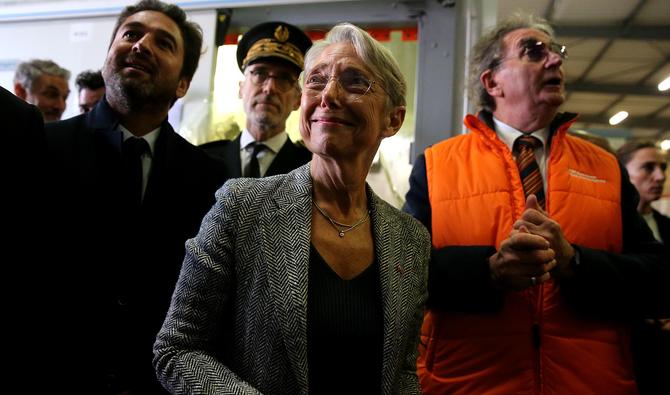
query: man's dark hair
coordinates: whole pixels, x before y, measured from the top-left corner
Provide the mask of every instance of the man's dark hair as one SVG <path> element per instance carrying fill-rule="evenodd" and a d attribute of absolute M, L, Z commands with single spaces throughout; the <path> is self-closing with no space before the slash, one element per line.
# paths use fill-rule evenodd
<path fill-rule="evenodd" d="M 623 165 L 627 165 L 632 159 L 636 151 L 646 148 L 659 148 L 653 141 L 647 140 L 631 140 L 623 145 L 617 150 L 616 154 L 619 160 Z"/>
<path fill-rule="evenodd" d="M 85 88 L 92 90 L 96 90 L 104 87 L 105 86 L 103 78 L 100 70 L 95 71 L 91 70 L 87 70 L 79 73 L 75 81 L 78 92 Z"/>
<path fill-rule="evenodd" d="M 175 22 L 179 28 L 183 39 L 184 56 L 181 76 L 191 80 L 197 68 L 200 58 L 203 38 L 202 37 L 202 29 L 197 23 L 188 21 L 186 13 L 179 7 L 173 4 L 167 4 L 157 0 L 142 0 L 136 4 L 126 7 L 120 14 L 112 34 L 110 44 L 110 48 L 113 42 L 119 28 L 129 16 L 142 11 L 156 11 L 162 13 L 167 16 Z"/>

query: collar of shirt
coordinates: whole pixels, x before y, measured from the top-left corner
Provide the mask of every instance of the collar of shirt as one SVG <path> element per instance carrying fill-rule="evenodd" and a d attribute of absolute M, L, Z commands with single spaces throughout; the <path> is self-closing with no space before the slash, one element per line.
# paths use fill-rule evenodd
<path fill-rule="evenodd" d="M 534 152 L 543 181 L 544 190 L 547 191 L 546 163 L 548 150 L 546 146 L 549 135 L 549 127 L 544 128 L 530 133 L 530 135 L 539 139 L 542 143 L 541 147 L 536 148 Z M 493 117 L 497 136 L 507 145 L 510 151 L 513 152 L 513 146 L 516 139 L 525 133 L 518 130 Z"/>
<path fill-rule="evenodd" d="M 152 157 L 154 154 L 155 148 L 155 144 L 159 134 L 161 127 L 159 127 L 141 137 L 146 140 L 150 148 L 150 153 Z M 126 129 L 123 125 L 119 124 L 119 128 L 123 135 L 123 142 L 129 138 L 134 137 L 138 137 L 131 133 L 128 129 Z"/>
<path fill-rule="evenodd" d="M 272 153 L 277 154 L 288 139 L 288 134 L 284 131 L 262 142 Z M 242 133 L 240 141 L 240 149 L 245 150 L 248 145 L 255 142 L 254 138 L 246 128 L 245 128 Z"/>
<path fill-rule="evenodd" d="M 520 131 L 505 123 L 493 117 L 493 122 L 494 120 L 497 135 L 508 147 L 512 152 L 514 143 L 518 137 L 524 134 Z M 539 139 L 542 143 L 542 147 L 546 147 L 547 139 L 548 141 L 549 131 L 548 127 L 534 131 L 528 135 L 530 135 Z"/>

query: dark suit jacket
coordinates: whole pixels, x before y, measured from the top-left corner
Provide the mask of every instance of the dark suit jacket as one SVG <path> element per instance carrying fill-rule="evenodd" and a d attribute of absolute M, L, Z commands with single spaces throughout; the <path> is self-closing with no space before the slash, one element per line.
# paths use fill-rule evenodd
<path fill-rule="evenodd" d="M 661 330 L 656 326 L 644 321 L 639 321 L 634 325 L 632 338 L 635 373 L 640 395 L 651 395 L 661 393 L 667 390 L 668 382 L 667 376 L 670 371 L 670 332 Z M 653 217 L 657 224 L 666 252 L 670 249 L 670 218 L 653 209 Z"/>
<path fill-rule="evenodd" d="M 653 217 L 657 224 L 661 238 L 663 243 L 666 247 L 670 246 L 670 219 L 656 210 L 652 208 Z"/>
<path fill-rule="evenodd" d="M 312 153 L 303 146 L 293 143 L 289 138 L 277 154 L 264 176 L 269 176 L 287 173 L 301 166 L 310 161 L 312 157 Z M 240 148 L 241 133 L 235 140 L 221 140 L 207 143 L 200 146 L 207 153 L 216 158 L 223 160 L 230 172 L 231 178 L 242 177 L 242 172 L 240 160 Z"/>
<path fill-rule="evenodd" d="M 44 124 L 39 110 L 0 86 L 0 126 L 2 141 L 0 145 L 0 184 L 2 188 L 0 222 L 2 229 L 0 244 L 3 267 L 2 277 L 5 281 L 1 291 L 4 331 L 7 340 L 3 354 L 7 361 L 12 361 L 4 373 L 6 378 L 3 390 L 9 393 L 28 392 L 24 384 L 35 380 L 35 371 L 26 367 L 39 363 L 40 348 L 38 338 L 44 335 L 41 312 L 45 300 L 34 291 L 43 288 L 44 277 L 38 276 L 39 266 L 45 261 L 40 247 L 42 215 L 43 185 L 42 162 L 45 153 Z"/>
<path fill-rule="evenodd" d="M 50 160 L 51 180 L 56 197 L 53 202 L 57 241 L 53 248 L 65 264 L 55 275 L 63 286 L 54 297 L 61 299 L 57 304 L 69 321 L 63 319 L 64 335 L 83 363 L 63 379 L 69 385 L 94 393 L 113 393 L 120 390 L 131 389 L 141 394 L 162 392 L 152 367 L 152 345 L 169 306 L 171 296 L 184 256 L 184 244 L 187 239 L 196 235 L 202 218 L 215 201 L 214 193 L 227 179 L 225 167 L 175 133 L 166 120 L 156 141 L 151 170 L 140 214 L 131 217 L 123 200 L 122 164 L 120 153 L 122 138 L 116 114 L 103 99 L 91 112 L 47 126 L 46 130 Z"/>
<path fill-rule="evenodd" d="M 18 214 L 16 205 L 20 206 L 22 211 L 30 207 L 24 199 L 33 198 L 36 187 L 36 178 L 42 167 L 41 162 L 45 153 L 44 125 L 41 114 L 37 108 L 27 103 L 10 92 L 0 86 L 0 114 L 3 143 L 0 147 L 0 167 L 1 181 L 3 185 L 3 199 L 10 199 L 6 201 L 4 215 Z"/>

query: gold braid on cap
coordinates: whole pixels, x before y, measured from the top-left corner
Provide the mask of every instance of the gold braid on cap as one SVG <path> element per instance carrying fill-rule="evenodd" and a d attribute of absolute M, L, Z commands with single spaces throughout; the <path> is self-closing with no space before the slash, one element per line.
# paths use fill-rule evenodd
<path fill-rule="evenodd" d="M 242 64 L 244 69 L 252 60 L 263 57 L 275 56 L 289 61 L 297 66 L 302 70 L 305 66 L 305 58 L 301 51 L 294 45 L 288 42 L 289 32 L 287 26 L 279 25 L 275 30 L 274 35 L 274 39 L 270 38 L 266 38 L 257 41 L 249 48 Z"/>

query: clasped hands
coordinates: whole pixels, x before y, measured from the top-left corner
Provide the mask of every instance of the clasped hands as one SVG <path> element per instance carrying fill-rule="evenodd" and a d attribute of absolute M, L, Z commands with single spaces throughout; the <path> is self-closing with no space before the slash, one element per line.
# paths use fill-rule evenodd
<path fill-rule="evenodd" d="M 490 275 L 496 286 L 509 290 L 518 291 L 546 282 L 552 277 L 565 278 L 572 275 L 572 269 L 571 262 L 575 254 L 574 249 L 565 238 L 559 224 L 548 216 L 546 212 L 540 207 L 534 195 L 529 195 L 526 201 L 526 208 L 522 215 L 514 224 L 509 237 L 502 242 L 499 250 L 489 258 Z"/>

